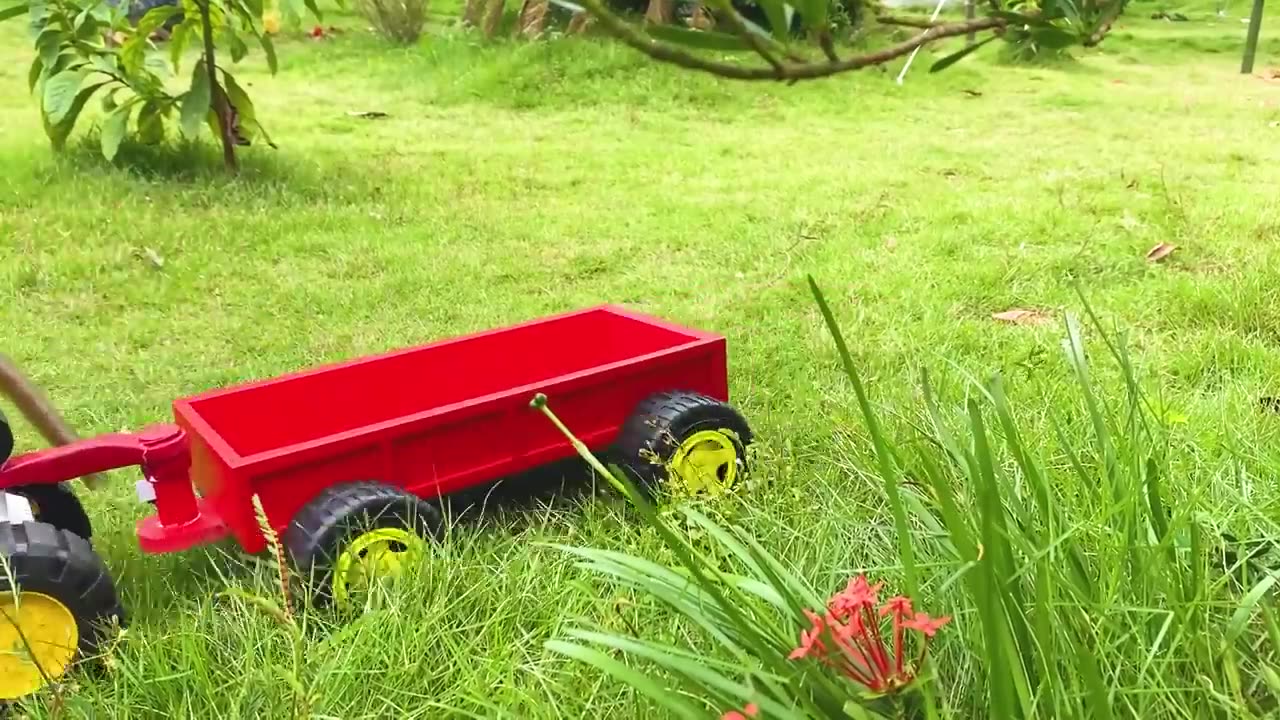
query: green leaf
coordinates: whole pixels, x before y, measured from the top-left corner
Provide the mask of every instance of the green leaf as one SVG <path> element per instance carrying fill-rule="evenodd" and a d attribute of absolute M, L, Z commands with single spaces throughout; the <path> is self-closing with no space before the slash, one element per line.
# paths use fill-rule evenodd
<path fill-rule="evenodd" d="M 43 108 L 51 124 L 58 125 L 69 113 L 86 74 L 79 70 L 68 70 L 60 73 L 51 78 L 45 85 L 43 97 Z"/>
<path fill-rule="evenodd" d="M 115 62 L 114 56 L 107 55 L 95 54 L 90 58 L 90 66 L 94 69 L 105 74 L 112 75 L 119 74 L 119 69 Z"/>
<path fill-rule="evenodd" d="M 47 66 L 53 66 L 62 48 L 62 35 L 56 28 L 49 28 L 42 31 L 37 37 L 34 45 L 40 59 Z"/>
<path fill-rule="evenodd" d="M 169 38 L 170 52 L 170 57 L 174 71 L 178 72 L 180 68 L 180 62 L 189 40 L 194 32 L 198 19 L 192 18 L 181 23 L 174 28 Z"/>
<path fill-rule="evenodd" d="M 194 137 L 198 131 L 199 123 L 203 121 L 210 110 L 211 96 L 211 90 L 204 60 L 197 61 L 193 71 L 190 88 L 183 98 L 180 111 L 180 124 L 183 134 L 188 137 Z"/>
<path fill-rule="evenodd" d="M 248 54 L 248 48 L 246 44 L 230 26 L 224 26 L 222 35 L 228 46 L 233 63 L 238 63 Z"/>
<path fill-rule="evenodd" d="M 731 34 L 709 31 L 702 31 L 674 26 L 655 25 L 646 29 L 646 33 L 659 40 L 694 48 L 727 51 L 736 51 L 749 49 L 749 45 L 741 38 Z"/>
<path fill-rule="evenodd" d="M 256 111 L 250 97 L 232 76 L 224 70 L 223 79 L 228 100 L 235 109 L 240 119 L 241 132 L 252 140 L 252 126 L 260 126 L 256 117 Z"/>
<path fill-rule="evenodd" d="M 993 16 L 1003 19 L 1015 26 L 1023 25 L 1030 26 L 1048 27 L 1052 24 L 1041 17 L 1034 17 L 1014 12 L 1004 11 L 997 11 L 992 13 Z"/>
<path fill-rule="evenodd" d="M 318 21 L 322 21 L 323 19 L 322 13 L 319 8 L 315 0 L 303 0 L 306 7 Z"/>
<path fill-rule="evenodd" d="M 1056 27 L 1051 27 L 1031 31 L 1031 38 L 1039 46 L 1049 49 L 1063 49 L 1074 45 L 1079 42 L 1078 36 Z"/>
<path fill-rule="evenodd" d="M 273 42 L 266 33 L 257 35 L 265 54 L 269 69 L 273 75 L 277 73 L 278 67 L 277 58 Z"/>
<path fill-rule="evenodd" d="M 74 126 L 76 119 L 91 96 L 99 89 L 110 83 L 102 82 L 84 88 L 74 97 L 61 122 L 57 123 L 51 121 L 48 115 L 42 114 L 45 129 L 55 151 L 61 151 Z"/>
<path fill-rule="evenodd" d="M 44 63 L 38 55 L 33 61 L 28 74 L 28 78 L 29 92 L 34 93 L 37 84 L 44 70 Z"/>
<path fill-rule="evenodd" d="M 127 75 L 133 75 L 139 73 L 142 69 L 146 60 L 147 41 L 145 35 L 138 33 L 125 42 L 118 52 L 119 60 Z"/>
<path fill-rule="evenodd" d="M 130 102 L 115 109 L 112 113 L 108 115 L 103 124 L 100 137 L 103 156 L 109 161 L 113 160 L 127 131 L 128 123 L 134 103 Z"/>
<path fill-rule="evenodd" d="M 1243 633 L 1252 612 L 1262 598 L 1280 578 L 1280 573 L 1274 572 L 1269 573 L 1261 580 L 1241 599 L 1239 607 L 1235 611 L 1227 624 L 1221 645 L 1224 650 L 1230 647 L 1239 637 Z"/>
<path fill-rule="evenodd" d="M 280 5 L 284 14 L 290 23 L 300 23 L 303 19 L 303 14 L 306 9 L 306 5 L 304 0 L 280 0 Z"/>
<path fill-rule="evenodd" d="M 156 144 L 162 141 L 164 137 L 164 124 L 165 106 L 158 100 L 148 100 L 143 106 L 139 112 L 137 123 L 138 131 L 138 139 L 145 144 Z"/>
<path fill-rule="evenodd" d="M 758 0 L 758 4 L 765 13 L 772 34 L 779 40 L 785 40 L 788 36 L 789 25 L 787 21 L 786 5 L 781 0 Z"/>
<path fill-rule="evenodd" d="M 234 77 L 224 71 L 223 78 L 228 99 L 242 120 L 242 124 L 248 124 L 256 121 L 256 112 L 251 99 Z"/>
<path fill-rule="evenodd" d="M 175 5 L 160 5 L 151 9 L 139 20 L 135 31 L 137 36 L 144 40 L 171 18 L 182 12 L 182 8 Z"/>
<path fill-rule="evenodd" d="M 0 21 L 2 21 L 28 13 L 28 7 L 26 3 L 23 3 L 18 5 L 0 9 Z"/>
<path fill-rule="evenodd" d="M 995 40 L 999 36 L 991 35 L 983 40 L 968 46 L 935 62 L 930 68 L 929 72 L 934 73 L 944 70 L 991 41 Z"/>
<path fill-rule="evenodd" d="M 807 29 L 824 29 L 828 24 L 829 20 L 828 16 L 829 6 L 828 0 L 798 0 L 799 4 L 798 8 L 803 21 L 803 26 Z"/>

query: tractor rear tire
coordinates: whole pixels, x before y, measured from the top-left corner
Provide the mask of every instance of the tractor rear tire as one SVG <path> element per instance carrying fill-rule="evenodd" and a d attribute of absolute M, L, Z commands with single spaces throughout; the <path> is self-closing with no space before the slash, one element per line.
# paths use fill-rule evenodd
<path fill-rule="evenodd" d="M 320 607 L 335 605 L 344 610 L 350 609 L 372 576 L 381 575 L 393 578 L 402 573 L 404 565 L 420 564 L 426 556 L 426 544 L 439 538 L 443 524 L 441 514 L 434 504 L 394 486 L 376 482 L 351 482 L 330 487 L 318 494 L 297 513 L 283 535 L 282 542 L 293 566 L 308 584 L 312 603 Z"/>
<path fill-rule="evenodd" d="M 18 524 L 0 523 L 0 550 L 7 563 L 9 573 L 0 573 L 0 645 L 6 652 L 0 653 L 0 704 L 17 701 L 43 690 L 50 680 L 56 682 L 81 662 L 96 657 L 110 626 L 124 627 L 125 617 L 114 584 L 104 563 L 83 538 L 44 522 L 27 522 Z"/>
<path fill-rule="evenodd" d="M 641 402 L 624 424 L 614 448 L 615 457 L 647 495 L 654 496 L 660 488 L 683 485 L 685 491 L 715 493 L 735 489 L 748 470 L 746 451 L 753 441 L 752 431 L 743 416 L 728 404 L 698 393 L 677 391 L 656 394 Z"/>
<path fill-rule="evenodd" d="M 23 485 L 7 488 L 3 492 L 24 497 L 30 504 L 35 521 L 49 524 L 59 529 L 68 531 L 87 541 L 91 541 L 92 533 L 92 524 L 80 501 L 68 483 Z"/>

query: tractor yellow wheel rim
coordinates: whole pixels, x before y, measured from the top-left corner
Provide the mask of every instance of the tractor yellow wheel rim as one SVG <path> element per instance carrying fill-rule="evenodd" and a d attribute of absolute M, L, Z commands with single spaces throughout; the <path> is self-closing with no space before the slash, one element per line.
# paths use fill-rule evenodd
<path fill-rule="evenodd" d="M 395 579 L 402 575 L 405 569 L 420 562 L 425 552 L 425 541 L 411 530 L 400 528 L 381 528 L 368 531 L 353 538 L 339 556 L 336 564 L 333 581 L 333 596 L 338 605 L 346 606 L 354 595 L 366 591 L 376 582 Z"/>
<path fill-rule="evenodd" d="M 704 430 L 693 434 L 680 443 L 668 464 L 668 475 L 678 490 L 693 493 L 719 494 L 733 487 L 737 481 L 739 460 L 737 448 L 733 440 L 722 431 Z"/>
<path fill-rule="evenodd" d="M 11 591 L 2 591 L 0 595 L 0 694 L 0 700 L 15 700 L 31 694 L 64 675 L 73 662 L 79 643 L 78 627 L 73 613 L 57 599 L 42 593 L 21 591 L 15 594 Z"/>

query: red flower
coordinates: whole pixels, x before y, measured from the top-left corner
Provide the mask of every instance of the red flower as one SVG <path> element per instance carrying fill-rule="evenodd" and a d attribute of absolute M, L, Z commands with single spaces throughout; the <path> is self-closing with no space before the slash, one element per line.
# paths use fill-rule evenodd
<path fill-rule="evenodd" d="M 940 628 L 947 624 L 951 620 L 950 616 L 945 616 L 938 618 L 931 618 L 926 613 L 921 612 L 915 614 L 913 618 L 901 623 L 904 628 L 915 630 L 921 633 L 928 638 L 932 638 Z"/>
<path fill-rule="evenodd" d="M 834 596 L 828 604 L 830 610 L 838 617 L 844 619 L 859 612 L 865 607 L 876 605 L 878 591 L 883 587 L 883 583 L 878 583 L 874 586 L 869 584 L 864 575 L 859 575 L 850 580 L 844 590 Z"/>
<path fill-rule="evenodd" d="M 882 617 L 891 613 L 895 614 L 896 617 L 910 617 L 913 611 L 912 603 L 911 599 L 904 596 L 897 596 L 887 601 L 885 605 L 881 607 L 880 614 Z"/>
<path fill-rule="evenodd" d="M 721 716 L 721 720 L 745 720 L 756 717 L 758 713 L 758 706 L 754 703 L 748 703 L 741 711 L 735 710 L 731 710 L 725 713 Z"/>
<path fill-rule="evenodd" d="M 825 653 L 825 647 L 820 639 L 823 629 L 823 618 L 806 609 L 805 613 L 811 621 L 812 625 L 810 629 L 802 632 L 799 646 L 795 648 L 789 656 L 789 659 L 796 659 L 808 656 L 816 648 L 821 653 Z"/>
<path fill-rule="evenodd" d="M 830 599 L 825 617 L 808 610 L 803 611 L 810 622 L 810 627 L 801 631 L 800 644 L 789 654 L 789 659 L 813 659 L 877 693 L 893 692 L 911 683 L 925 660 L 929 641 L 951 617 L 934 619 L 924 613 L 915 613 L 911 599 L 901 595 L 893 598 L 876 612 L 877 595 L 884 583 L 869 584 L 864 575 L 852 578 L 845 588 Z M 913 664 L 906 661 L 905 633 L 908 629 L 922 635 L 918 658 Z M 893 643 L 892 658 L 882 636 L 882 619 L 892 615 Z M 737 720 L 728 716 L 722 720 Z"/>

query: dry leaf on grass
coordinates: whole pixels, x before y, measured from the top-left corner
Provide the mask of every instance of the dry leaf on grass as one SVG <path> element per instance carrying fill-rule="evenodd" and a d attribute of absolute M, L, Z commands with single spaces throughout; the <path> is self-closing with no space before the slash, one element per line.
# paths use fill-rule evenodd
<path fill-rule="evenodd" d="M 1153 247 L 1146 253 L 1145 257 L 1148 262 L 1158 262 L 1170 256 L 1177 248 L 1177 245 L 1161 242 Z"/>
<path fill-rule="evenodd" d="M 992 314 L 992 319 L 1003 322 L 1022 325 L 1042 325 L 1052 321 L 1049 316 L 1039 311 L 1023 309 L 1013 309 Z"/>

